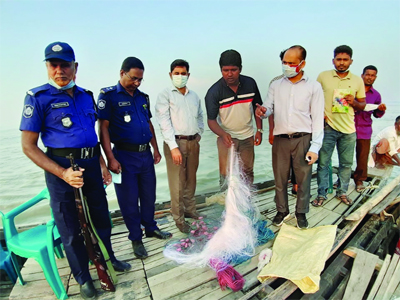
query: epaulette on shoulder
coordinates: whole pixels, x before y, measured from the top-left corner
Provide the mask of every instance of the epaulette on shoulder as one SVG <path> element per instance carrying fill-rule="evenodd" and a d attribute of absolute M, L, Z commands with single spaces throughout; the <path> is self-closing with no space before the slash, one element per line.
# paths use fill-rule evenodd
<path fill-rule="evenodd" d="M 105 94 L 111 91 L 116 90 L 117 86 L 115 85 L 116 86 L 105 87 L 107 88 L 102 88 L 100 91 L 100 93 Z"/>
<path fill-rule="evenodd" d="M 84 91 L 93 97 L 93 92 L 87 89 L 84 89 Z"/>
<path fill-rule="evenodd" d="M 31 96 L 34 96 L 39 93 L 45 91 L 49 89 L 48 85 L 46 84 L 41 86 L 40 86 L 27 91 L 27 94 Z"/>

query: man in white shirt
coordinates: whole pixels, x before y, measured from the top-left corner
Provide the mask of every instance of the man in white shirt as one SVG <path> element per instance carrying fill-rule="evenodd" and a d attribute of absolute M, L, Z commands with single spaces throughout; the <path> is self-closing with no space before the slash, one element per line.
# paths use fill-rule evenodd
<path fill-rule="evenodd" d="M 377 134 L 374 140 L 368 166 L 373 167 L 382 168 L 386 165 L 391 165 L 400 166 L 400 160 L 399 156 L 400 150 L 400 116 L 398 116 L 395 121 L 394 126 L 387 127 Z"/>
<path fill-rule="evenodd" d="M 324 100 L 322 87 L 318 82 L 309 78 L 303 71 L 306 64 L 306 51 L 302 46 L 296 45 L 291 47 L 285 52 L 282 62 L 282 68 L 284 77 L 273 82 L 269 89 L 265 106 L 258 106 L 256 113 L 257 117 L 265 118 L 273 113 L 275 125 L 274 130 L 274 142 L 272 148 L 272 159 L 276 190 L 275 200 L 278 212 L 273 221 L 274 225 L 279 226 L 290 216 L 289 212 L 287 188 L 289 172 L 292 164 L 298 185 L 298 191 L 295 216 L 297 220 L 297 227 L 301 229 L 308 228 L 306 214 L 309 210 L 309 200 L 312 169 L 312 165 L 318 158 L 318 152 L 322 145 L 323 137 Z"/>
<path fill-rule="evenodd" d="M 203 115 L 200 99 L 197 94 L 186 87 L 187 81 L 190 75 L 189 70 L 189 64 L 185 60 L 177 59 L 171 65 L 169 75 L 172 81 L 172 86 L 165 89 L 159 94 L 155 108 L 157 117 L 164 140 L 164 154 L 166 161 L 168 178 L 171 200 L 171 210 L 173 218 L 180 231 L 186 233 L 190 232 L 190 225 L 185 221 L 185 217 L 198 219 L 199 215 L 196 210 L 196 204 L 194 196 L 196 187 L 196 174 L 199 162 L 199 152 L 200 148 L 199 141 L 204 130 Z"/>

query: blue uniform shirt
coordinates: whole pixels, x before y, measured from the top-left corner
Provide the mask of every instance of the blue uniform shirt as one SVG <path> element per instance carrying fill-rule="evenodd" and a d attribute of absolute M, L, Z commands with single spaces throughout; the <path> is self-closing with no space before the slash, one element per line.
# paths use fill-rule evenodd
<path fill-rule="evenodd" d="M 49 84 L 45 84 L 27 92 L 20 128 L 21 131 L 31 131 L 41 133 L 41 138 L 43 143 L 46 147 L 59 148 L 74 148 L 93 147 L 97 145 L 98 141 L 95 129 L 95 124 L 97 117 L 92 93 L 77 86 L 74 87 L 74 97 L 69 96 L 67 92 L 55 88 Z"/>
<path fill-rule="evenodd" d="M 111 142 L 116 143 L 120 142 L 134 144 L 144 144 L 149 143 L 152 137 L 149 124 L 150 118 L 152 117 L 147 95 L 136 89 L 134 93 L 133 97 L 123 88 L 119 82 L 117 85 L 101 89 L 98 100 L 98 111 L 99 119 L 109 120 L 109 131 Z"/>

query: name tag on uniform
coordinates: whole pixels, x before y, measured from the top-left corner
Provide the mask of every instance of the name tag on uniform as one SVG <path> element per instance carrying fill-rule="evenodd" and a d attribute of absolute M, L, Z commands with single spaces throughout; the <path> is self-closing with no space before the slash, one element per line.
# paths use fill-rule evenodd
<path fill-rule="evenodd" d="M 126 101 L 124 102 L 120 102 L 117 104 L 121 107 L 127 106 L 131 106 L 131 102 L 130 101 Z"/>
<path fill-rule="evenodd" d="M 63 102 L 59 103 L 53 103 L 52 102 L 51 107 L 56 109 L 58 108 L 67 107 L 69 106 L 69 103 L 67 102 Z"/>

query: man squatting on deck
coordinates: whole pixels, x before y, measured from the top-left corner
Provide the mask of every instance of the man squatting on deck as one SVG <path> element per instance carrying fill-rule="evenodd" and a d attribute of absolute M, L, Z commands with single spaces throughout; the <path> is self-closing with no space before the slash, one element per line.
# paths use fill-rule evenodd
<path fill-rule="evenodd" d="M 128 238 L 132 241 L 134 255 L 139 258 L 146 258 L 148 254 L 142 242 L 142 233 L 141 225 L 145 226 L 145 233 L 147 237 L 154 237 L 160 239 L 167 239 L 171 237 L 172 233 L 160 231 L 154 218 L 156 195 L 156 179 L 154 165 L 160 162 L 161 156 L 159 152 L 156 138 L 151 120 L 150 103 L 148 95 L 138 89 L 143 79 L 144 67 L 143 63 L 137 57 L 128 57 L 123 62 L 119 73 L 120 79 L 116 85 L 101 89 L 98 99 L 99 127 L 101 145 L 107 158 L 109 170 L 117 174 L 121 173 L 121 183 L 115 183 L 115 190 L 122 215 L 129 232 Z M 151 153 L 149 142 L 153 149 L 153 154 Z M 113 142 L 114 147 L 110 148 Z"/>
<path fill-rule="evenodd" d="M 75 279 L 79 283 L 81 296 L 86 299 L 95 298 L 96 292 L 88 268 L 89 260 L 81 232 L 76 208 L 73 188 L 82 188 L 90 210 L 93 223 L 108 252 L 115 270 L 121 272 L 131 269 L 130 264 L 116 260 L 111 245 L 111 225 L 109 221 L 109 211 L 103 181 L 107 183 L 111 182 L 111 176 L 100 153 L 97 136 L 94 128 L 97 114 L 92 92 L 74 85 L 78 66 L 73 49 L 66 43 L 56 42 L 47 46 L 45 50 L 45 58 L 48 77 L 48 83 L 30 90 L 27 93 L 20 126 L 23 152 L 36 164 L 45 170 L 46 183 L 51 197 L 50 204 L 71 270 Z M 67 157 L 71 152 L 74 156 L 75 162 L 81 167 L 79 171 L 74 171 L 70 166 L 70 161 Z M 36 145 L 40 134 L 43 143 L 47 148 L 46 154 Z"/>
<path fill-rule="evenodd" d="M 254 146 L 260 145 L 262 141 L 262 120 L 259 118 L 255 118 L 257 130 L 254 135 L 253 121 L 252 116 L 254 115 L 256 104 L 262 104 L 260 93 L 256 83 L 254 79 L 247 76 L 241 75 L 242 65 L 241 55 L 236 50 L 227 50 L 221 54 L 219 62 L 222 78 L 212 85 L 208 91 L 205 97 L 206 106 L 209 128 L 218 136 L 217 143 L 219 159 L 220 185 L 222 189 L 226 189 L 226 182 L 229 148 L 233 145 L 238 153 L 242 162 L 243 171 L 249 184 L 253 185 L 254 175 L 253 169 L 254 163 Z"/>
<path fill-rule="evenodd" d="M 204 131 L 203 112 L 201 106 L 201 101 L 197 94 L 193 91 L 188 89 L 186 85 L 190 75 L 189 70 L 189 63 L 181 59 L 177 59 L 172 62 L 169 75 L 172 82 L 172 86 L 165 89 L 158 95 L 157 102 L 155 108 L 158 121 L 164 141 L 164 154 L 166 162 L 171 201 L 171 212 L 176 225 L 181 232 L 190 233 L 190 226 L 185 220 L 185 218 L 192 218 L 197 219 L 201 216 L 196 211 L 195 191 L 196 189 L 196 174 L 199 163 L 200 143 L 201 135 Z"/>
<path fill-rule="evenodd" d="M 368 166 L 372 167 L 383 168 L 387 165 L 400 166 L 400 159 L 399 155 L 400 151 L 400 115 L 395 120 L 394 126 L 390 126 L 384 129 L 378 133 L 373 142 L 369 161 L 368 162 Z"/>
<path fill-rule="evenodd" d="M 265 104 L 257 107 L 255 113 L 258 118 L 265 118 L 274 113 L 274 140 L 272 148 L 272 159 L 276 190 L 275 200 L 278 213 L 273 220 L 273 225 L 280 226 L 290 216 L 289 209 L 287 187 L 290 170 L 292 165 L 298 186 L 296 208 L 297 227 L 301 229 L 309 228 L 306 214 L 309 210 L 309 205 L 312 165 L 318 158 L 318 152 L 321 147 L 323 139 L 324 100 L 321 85 L 316 81 L 309 78 L 303 70 L 306 64 L 306 51 L 302 46 L 296 45 L 289 48 L 285 53 L 282 60 L 282 69 L 284 77 L 273 82 L 270 86 Z"/>

